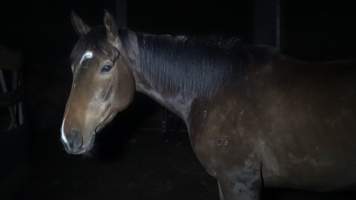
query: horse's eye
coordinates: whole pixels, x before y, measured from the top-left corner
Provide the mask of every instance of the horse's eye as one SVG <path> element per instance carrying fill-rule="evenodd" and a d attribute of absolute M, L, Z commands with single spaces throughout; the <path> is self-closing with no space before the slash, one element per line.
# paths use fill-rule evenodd
<path fill-rule="evenodd" d="M 107 65 L 103 65 L 100 72 L 102 73 L 106 73 L 110 71 L 112 69 L 112 65 L 105 64 Z"/>

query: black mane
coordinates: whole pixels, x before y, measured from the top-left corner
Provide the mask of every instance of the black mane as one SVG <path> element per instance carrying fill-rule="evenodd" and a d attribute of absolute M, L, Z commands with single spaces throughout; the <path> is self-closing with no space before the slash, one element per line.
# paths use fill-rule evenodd
<path fill-rule="evenodd" d="M 209 96 L 215 93 L 217 89 L 226 85 L 237 84 L 245 72 L 249 59 L 247 47 L 241 43 L 239 39 L 235 38 L 226 38 L 212 37 L 199 39 L 191 37 L 181 36 L 138 34 L 140 68 L 149 79 L 154 81 L 154 87 L 162 92 L 165 91 L 179 90 L 183 96 L 188 95 Z"/>

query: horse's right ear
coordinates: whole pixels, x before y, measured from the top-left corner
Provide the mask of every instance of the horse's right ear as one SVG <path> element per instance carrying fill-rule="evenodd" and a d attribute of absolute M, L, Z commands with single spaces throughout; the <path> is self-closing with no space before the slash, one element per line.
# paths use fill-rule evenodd
<path fill-rule="evenodd" d="M 71 21 L 73 26 L 75 30 L 78 35 L 83 35 L 87 34 L 90 30 L 90 27 L 86 24 L 84 22 L 73 10 L 71 13 Z"/>

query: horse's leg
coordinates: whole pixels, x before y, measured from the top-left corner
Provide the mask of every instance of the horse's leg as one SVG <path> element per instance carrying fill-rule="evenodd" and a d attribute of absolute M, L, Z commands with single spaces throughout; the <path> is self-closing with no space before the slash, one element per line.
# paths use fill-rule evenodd
<path fill-rule="evenodd" d="M 219 178 L 218 181 L 220 200 L 258 200 L 260 195 L 261 185 L 261 178 L 259 173 L 254 174 L 246 173 L 248 174 L 239 173 L 239 175 L 233 175 L 222 177 Z"/>

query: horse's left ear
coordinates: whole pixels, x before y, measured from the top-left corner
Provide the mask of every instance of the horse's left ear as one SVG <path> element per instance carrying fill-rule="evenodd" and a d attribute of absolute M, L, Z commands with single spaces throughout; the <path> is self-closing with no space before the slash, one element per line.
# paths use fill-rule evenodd
<path fill-rule="evenodd" d="M 120 49 L 122 46 L 120 39 L 118 35 L 118 29 L 115 21 L 112 15 L 106 10 L 105 11 L 104 20 L 104 24 L 106 29 L 107 37 L 108 42 L 112 44 L 115 47 L 120 50 Z"/>
<path fill-rule="evenodd" d="M 86 34 L 90 31 L 90 27 L 86 24 L 84 22 L 73 10 L 71 13 L 71 21 L 74 28 L 77 34 L 81 36 L 81 35 L 85 35 Z"/>

